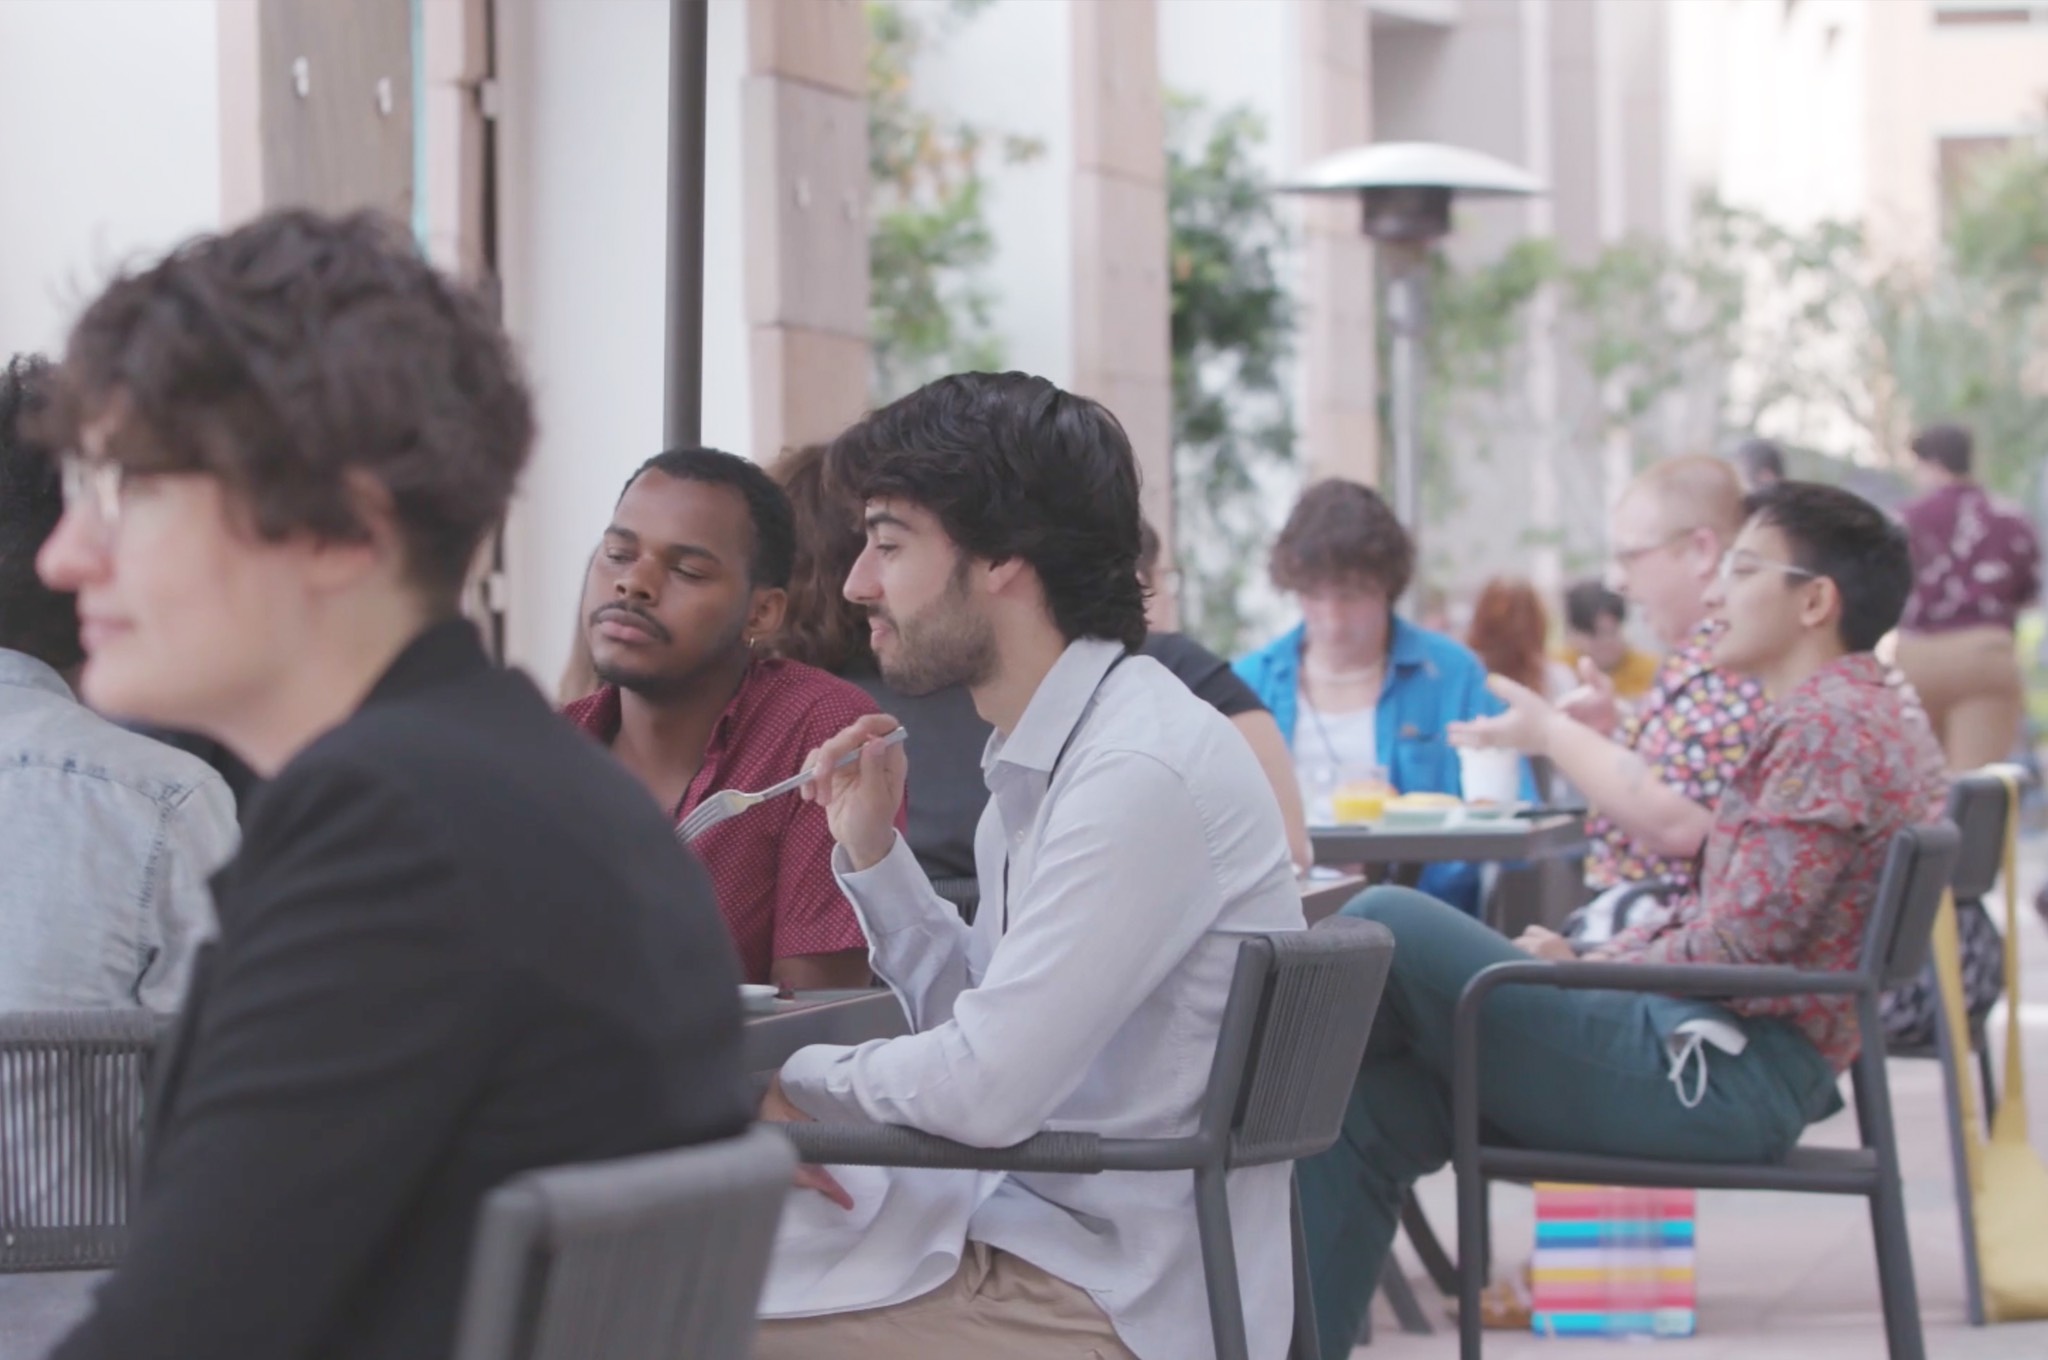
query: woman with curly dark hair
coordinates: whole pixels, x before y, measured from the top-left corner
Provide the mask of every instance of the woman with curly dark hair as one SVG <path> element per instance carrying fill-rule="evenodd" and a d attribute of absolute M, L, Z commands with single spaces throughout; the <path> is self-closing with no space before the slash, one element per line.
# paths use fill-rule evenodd
<path fill-rule="evenodd" d="M 789 498 L 794 512 L 796 546 L 783 627 L 771 644 L 777 655 L 823 669 L 856 685 L 907 728 L 907 753 L 919 776 L 909 784 L 907 842 L 942 896 L 967 909 L 975 900 L 974 832 L 988 795 L 979 763 L 990 732 L 965 686 L 950 685 L 920 696 L 901 693 L 882 679 L 870 641 L 868 610 L 845 599 L 844 587 L 854 563 L 866 546 L 855 500 L 827 482 L 826 445 L 812 445 L 786 452 L 769 470 Z"/>

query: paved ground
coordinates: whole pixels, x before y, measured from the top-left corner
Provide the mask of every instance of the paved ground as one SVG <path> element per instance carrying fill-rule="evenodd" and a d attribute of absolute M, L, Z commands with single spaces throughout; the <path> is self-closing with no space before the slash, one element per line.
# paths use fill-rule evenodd
<path fill-rule="evenodd" d="M 1690 1340 L 1637 1343 L 1676 1360 L 1863 1360 L 1885 1354 L 1875 1266 L 1864 1200 L 1710 1191 L 1701 1195 L 1698 1221 L 1700 1333 Z M 1937 1360 L 2039 1360 L 2048 1356 L 2048 1322 L 1974 1329 L 1968 1325 L 1940 1073 L 1932 1061 L 1893 1061 L 1890 1076 L 1906 1179 L 1910 1231 L 1929 1356 Z M 2032 890 L 2048 878 L 2048 838 L 2023 843 L 2022 951 L 2025 1040 L 2035 1145 L 2048 1156 L 2048 932 L 2031 908 Z M 1616 1354 L 1615 1342 L 1550 1340 L 1519 1333 L 1489 1332 L 1485 1353 L 1495 1360 L 1607 1360 Z M 1442 1360 L 1458 1351 L 1448 1323 L 1433 1337 L 1402 1336 L 1382 1304 L 1376 1318 L 1376 1343 L 1356 1350 L 1353 1360 Z M 1495 1243 L 1502 1258 L 1525 1261 L 1532 1232 L 1533 1201 L 1528 1191 L 1503 1185 L 1494 1191 Z M 1420 1194 L 1434 1224 L 1449 1239 L 1455 1228 L 1455 1194 L 1447 1172 L 1423 1184 Z M 1853 1116 L 1846 1111 L 1808 1135 L 1815 1142 L 1854 1143 Z M 1404 1259 L 1426 1301 L 1429 1284 L 1412 1257 Z M 2003 1035 L 2003 1010 L 1994 1017 L 1994 1034 Z"/>

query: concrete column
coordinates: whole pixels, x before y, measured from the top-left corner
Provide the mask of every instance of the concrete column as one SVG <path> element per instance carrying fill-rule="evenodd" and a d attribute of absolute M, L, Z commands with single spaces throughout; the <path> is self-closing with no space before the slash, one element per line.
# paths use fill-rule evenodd
<path fill-rule="evenodd" d="M 1376 349 L 1376 280 L 1373 245 L 1362 235 L 1359 207 L 1354 197 L 1313 198 L 1303 202 L 1301 315 L 1298 341 L 1305 399 L 1298 417 L 1308 479 L 1340 476 L 1374 485 L 1380 481 Z M 1302 163 L 1372 140 L 1370 84 L 1372 34 L 1368 6 L 1337 0 L 1296 0 L 1300 82 L 1300 158 Z"/>
<path fill-rule="evenodd" d="M 1167 279 L 1168 237 L 1157 0 L 1118 0 L 1072 5 L 1073 85 L 1072 255 L 1074 390 L 1100 400 L 1116 414 L 1130 438 L 1144 479 L 1143 504 L 1171 559 L 1172 536 L 1170 292 Z"/>
<path fill-rule="evenodd" d="M 746 305 L 751 355 L 752 455 L 767 462 L 786 448 L 829 438 L 867 409 L 869 389 L 866 112 L 865 97 L 867 30 L 860 0 L 752 0 L 746 7 L 748 58 L 743 114 Z"/>
<path fill-rule="evenodd" d="M 425 196 L 427 251 L 436 264 L 474 282 L 483 278 L 485 266 L 484 215 L 484 155 L 487 130 L 478 92 L 490 73 L 486 0 L 424 0 L 421 60 L 424 68 L 424 100 L 420 115 L 426 122 L 426 158 L 424 181 L 417 189 Z"/>

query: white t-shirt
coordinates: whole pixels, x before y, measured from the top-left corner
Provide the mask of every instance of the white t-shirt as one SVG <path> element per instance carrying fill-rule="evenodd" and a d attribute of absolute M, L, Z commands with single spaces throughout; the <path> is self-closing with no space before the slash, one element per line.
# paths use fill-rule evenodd
<path fill-rule="evenodd" d="M 1340 714 L 1325 714 L 1315 709 L 1304 692 L 1298 696 L 1298 712 L 1292 750 L 1303 796 L 1307 821 L 1314 825 L 1333 825 L 1332 795 L 1340 785 L 1372 775 L 1378 768 L 1376 705 Z"/>

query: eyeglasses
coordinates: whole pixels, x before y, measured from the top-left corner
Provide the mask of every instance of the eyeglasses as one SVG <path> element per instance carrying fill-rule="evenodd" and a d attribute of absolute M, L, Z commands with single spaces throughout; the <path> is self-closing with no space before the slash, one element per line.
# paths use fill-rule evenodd
<path fill-rule="evenodd" d="M 1694 531 L 1689 528 L 1673 532 L 1649 544 L 1625 549 L 1619 548 L 1612 549 L 1609 555 L 1615 565 L 1626 568 L 1645 557 L 1683 539 Z"/>
<path fill-rule="evenodd" d="M 1718 566 L 1717 579 L 1724 588 L 1736 580 L 1752 576 L 1762 570 L 1769 569 L 1797 579 L 1818 580 L 1820 573 L 1791 564 L 1762 557 L 1746 549 L 1735 549 L 1724 554 Z"/>
<path fill-rule="evenodd" d="M 108 459 L 93 459 L 73 452 L 60 457 L 60 472 L 63 502 L 67 511 L 76 511 L 89 505 L 97 521 L 102 539 L 111 541 L 118 528 L 122 510 L 127 472 L 121 463 Z"/>

